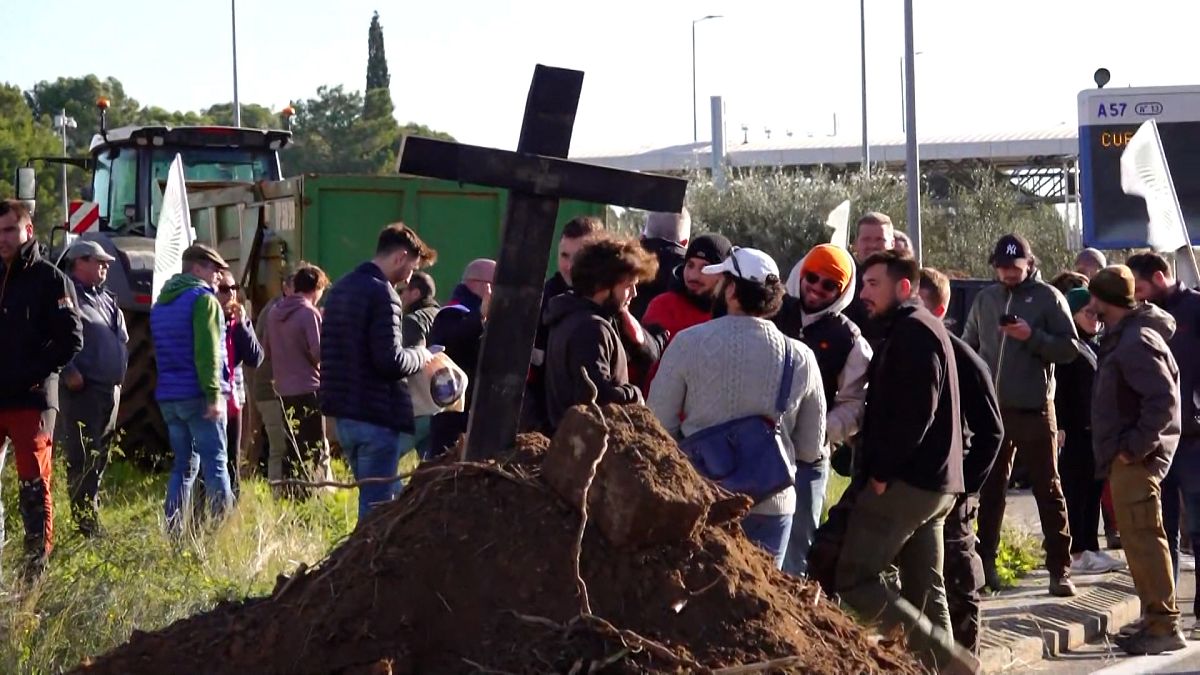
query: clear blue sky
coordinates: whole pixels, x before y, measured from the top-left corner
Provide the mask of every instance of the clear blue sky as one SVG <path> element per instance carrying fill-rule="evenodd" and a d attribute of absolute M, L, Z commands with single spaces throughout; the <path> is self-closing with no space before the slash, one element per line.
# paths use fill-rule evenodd
<path fill-rule="evenodd" d="M 240 99 L 279 108 L 291 100 L 310 97 L 321 84 L 364 85 L 367 29 L 374 9 L 381 13 L 398 119 L 426 123 L 471 143 L 514 147 L 528 83 L 536 62 L 586 70 L 572 153 L 595 153 L 691 141 L 691 20 L 709 13 L 725 17 L 697 25 L 700 138 L 707 139 L 708 95 L 725 95 L 730 139 L 740 138 L 742 123 L 761 141 L 764 131 L 829 134 L 837 112 L 840 136 L 859 137 L 858 3 L 854 0 L 767 2 L 760 0 L 610 0 L 606 2 L 471 0 L 431 2 L 238 0 Z M 1181 0 L 915 0 L 920 135 L 1027 130 L 1076 123 L 1076 92 L 1090 86 L 1094 69 L 1104 65 L 1114 73 L 1111 86 L 1194 83 L 1200 3 Z M 231 98 L 230 7 L 226 0 L 108 0 L 46 0 L 30 3 L 11 8 L 0 63 L 0 78 L 27 88 L 39 80 L 91 73 L 119 78 L 137 101 L 173 109 L 196 109 Z M 870 123 L 874 139 L 900 134 L 900 59 L 903 45 L 902 0 L 867 0 Z"/>

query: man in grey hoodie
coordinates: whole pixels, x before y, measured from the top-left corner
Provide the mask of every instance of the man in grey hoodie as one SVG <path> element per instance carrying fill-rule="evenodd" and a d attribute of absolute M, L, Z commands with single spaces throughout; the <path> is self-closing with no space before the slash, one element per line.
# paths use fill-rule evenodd
<path fill-rule="evenodd" d="M 1050 594 L 1069 597 L 1076 593 L 1070 578 L 1070 537 L 1065 500 L 1057 468 L 1057 425 L 1054 406 L 1054 365 L 1068 363 L 1078 356 L 1080 345 L 1067 303 L 1060 292 L 1041 280 L 1029 243 L 1019 234 L 1001 236 L 990 259 L 1000 282 L 978 293 L 964 327 L 962 339 L 984 359 L 993 374 L 1005 429 L 1005 442 L 981 492 L 978 525 L 979 549 L 988 585 L 998 591 L 1000 584 L 995 565 L 1006 502 L 1007 487 L 1016 454 L 1029 471 L 1043 529 L 1047 568 L 1050 573 Z"/>

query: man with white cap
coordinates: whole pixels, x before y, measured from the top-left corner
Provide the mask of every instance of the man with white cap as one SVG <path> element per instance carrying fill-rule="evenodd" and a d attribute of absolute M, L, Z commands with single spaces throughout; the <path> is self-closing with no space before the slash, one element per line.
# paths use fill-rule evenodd
<path fill-rule="evenodd" d="M 797 502 L 793 481 L 796 457 L 820 454 L 825 435 L 826 406 L 820 372 L 813 352 L 800 341 L 785 336 L 768 318 L 778 311 L 785 291 L 776 262 L 760 250 L 733 247 L 729 256 L 721 263 L 704 267 L 703 274 L 721 276 L 716 294 L 726 302 L 727 314 L 687 329 L 676 336 L 665 352 L 649 394 L 648 405 L 667 430 L 688 445 L 688 438 L 709 429 L 748 418 L 763 418 L 776 421 L 781 443 L 779 450 L 793 474 L 781 489 L 761 495 L 742 525 L 746 535 L 773 556 L 778 567 L 783 563 Z M 764 453 L 756 456 L 763 462 L 774 458 Z"/>
<path fill-rule="evenodd" d="M 110 446 L 115 429 L 122 385 L 128 362 L 128 331 L 115 295 L 104 286 L 110 264 L 116 259 L 94 241 L 78 241 L 66 253 L 71 279 L 74 284 L 83 331 L 83 348 L 64 369 L 60 381 L 60 414 L 58 437 L 66 453 L 67 476 L 72 515 L 77 528 L 85 537 L 99 534 L 98 501 L 99 484 L 108 462 Z"/>

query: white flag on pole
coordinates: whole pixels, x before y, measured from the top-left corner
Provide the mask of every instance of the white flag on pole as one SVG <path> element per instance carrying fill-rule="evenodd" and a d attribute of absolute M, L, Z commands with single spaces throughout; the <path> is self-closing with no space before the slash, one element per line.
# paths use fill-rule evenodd
<path fill-rule="evenodd" d="M 1176 252 L 1176 275 L 1189 287 L 1200 285 L 1200 273 L 1193 254 L 1188 233 L 1155 120 L 1151 119 L 1143 123 L 1129 141 L 1121 156 L 1120 165 L 1122 190 L 1127 194 L 1141 197 L 1145 200 L 1148 214 L 1147 240 L 1151 248 L 1160 252 Z"/>
<path fill-rule="evenodd" d="M 830 243 L 848 250 L 849 246 L 848 238 L 849 234 L 848 229 L 851 203 L 849 199 L 845 200 L 832 210 L 827 218 L 826 226 L 833 228 Z"/>
<path fill-rule="evenodd" d="M 191 223 L 182 158 L 177 153 L 170 166 L 166 186 L 163 195 L 162 206 L 158 221 L 155 244 L 155 259 L 152 286 L 152 302 L 156 302 L 164 284 L 172 276 L 182 271 L 182 253 L 197 239 Z"/>
<path fill-rule="evenodd" d="M 1121 185 L 1124 193 L 1145 198 L 1149 218 L 1148 239 L 1151 248 L 1160 252 L 1174 251 L 1188 244 L 1185 227 L 1155 121 L 1151 119 L 1142 124 L 1129 141 L 1120 159 Z"/>

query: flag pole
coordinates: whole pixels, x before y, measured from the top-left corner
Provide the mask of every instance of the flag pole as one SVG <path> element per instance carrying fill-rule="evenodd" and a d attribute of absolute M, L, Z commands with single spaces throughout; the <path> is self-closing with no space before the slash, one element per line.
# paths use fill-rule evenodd
<path fill-rule="evenodd" d="M 1183 241 L 1186 243 L 1175 251 L 1176 269 L 1176 278 L 1184 279 L 1179 270 L 1181 264 L 1189 274 L 1190 284 L 1184 283 L 1192 288 L 1200 284 L 1200 270 L 1191 243 L 1190 237 L 1177 194 L 1173 179 L 1166 182 L 1169 186 L 1173 204 L 1176 211 L 1179 223 L 1183 231 Z M 1152 119 L 1148 121 L 1154 130 L 1154 139 L 1158 146 L 1159 154 L 1167 170 L 1167 175 L 1170 176 L 1169 167 L 1156 121 Z"/>

